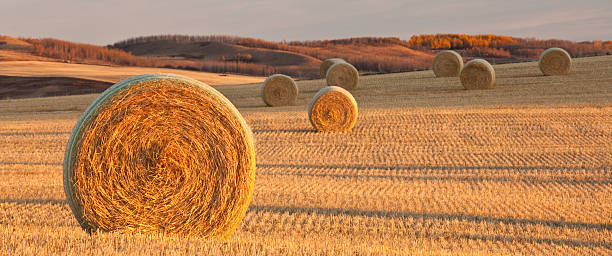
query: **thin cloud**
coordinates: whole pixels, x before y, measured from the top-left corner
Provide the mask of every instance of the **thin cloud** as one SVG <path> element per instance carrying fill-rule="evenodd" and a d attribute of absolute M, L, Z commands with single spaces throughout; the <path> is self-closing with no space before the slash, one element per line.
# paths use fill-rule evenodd
<path fill-rule="evenodd" d="M 575 12 L 567 11 L 560 11 L 547 13 L 524 18 L 514 22 L 506 22 L 489 25 L 489 29 L 497 29 L 505 31 L 516 31 L 556 24 L 579 23 L 586 23 L 586 21 L 608 17 L 612 17 L 612 13 L 609 13 L 596 10 L 590 10 L 586 11 Z"/>
<path fill-rule="evenodd" d="M 394 36 L 407 39 L 413 34 L 432 33 L 503 34 L 513 36 L 526 36 L 542 38 L 556 37 L 573 40 L 611 40 L 612 20 L 612 3 L 608 0 L 592 0 L 587 4 L 571 0 L 545 0 L 534 2 L 530 0 L 500 1 L 465 0 L 460 2 L 444 0 L 374 1 L 370 0 L 340 1 L 316 0 L 307 1 L 293 0 L 258 0 L 248 1 L 226 0 L 178 0 L 174 1 L 148 0 L 100 0 L 96 1 L 74 0 L 23 0 L 19 1 L 0 1 L 0 33 L 14 36 L 35 37 L 52 37 L 67 40 L 104 45 L 135 36 L 159 34 L 223 34 L 254 37 L 270 40 L 311 40 L 361 36 Z"/>

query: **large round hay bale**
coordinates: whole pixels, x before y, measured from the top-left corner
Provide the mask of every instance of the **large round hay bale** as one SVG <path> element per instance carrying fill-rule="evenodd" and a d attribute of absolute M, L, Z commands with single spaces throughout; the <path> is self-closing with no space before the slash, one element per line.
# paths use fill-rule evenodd
<path fill-rule="evenodd" d="M 255 156 L 252 135 L 249 127 L 236 108 L 221 94 L 210 86 L 195 80 L 179 76 L 163 74 L 152 74 L 138 76 L 121 81 L 109 88 L 90 105 L 74 127 L 67 146 L 64 163 L 64 187 L 68 203 L 81 226 L 88 231 L 118 231 L 156 232 L 226 238 L 234 231 L 245 214 L 252 194 L 255 171 Z"/>
<path fill-rule="evenodd" d="M 350 131 L 356 123 L 358 112 L 357 103 L 351 94 L 343 88 L 334 86 L 328 86 L 318 91 L 313 98 L 308 109 L 309 119 L 314 128 L 319 131 Z"/>
<path fill-rule="evenodd" d="M 359 81 L 359 74 L 357 70 L 354 66 L 349 63 L 345 62 L 339 62 L 334 64 L 328 69 L 326 77 L 328 86 L 336 86 L 341 87 L 348 90 L 356 89 Z"/>
<path fill-rule="evenodd" d="M 493 88 L 495 81 L 495 71 L 493 67 L 485 60 L 481 59 L 475 59 L 466 63 L 460 74 L 460 80 L 463 85 L 466 89 L 488 89 Z"/>
<path fill-rule="evenodd" d="M 569 53 L 563 49 L 559 48 L 550 48 L 543 52 L 540 57 L 538 64 L 540 69 L 544 75 L 550 76 L 559 75 L 566 75 L 570 73 L 572 66 L 572 61 L 571 57 Z"/>
<path fill-rule="evenodd" d="M 280 74 L 276 74 L 267 78 L 264 82 L 262 88 L 262 96 L 265 103 L 269 106 L 282 106 L 295 105 L 298 95 L 298 88 L 294 80 L 290 77 L 285 75 Z"/>
<path fill-rule="evenodd" d="M 343 59 L 339 58 L 330 58 L 332 59 L 327 59 L 322 62 L 320 66 L 320 74 L 321 78 L 326 78 L 327 72 L 328 70 L 333 64 L 341 62 L 347 62 Z"/>
<path fill-rule="evenodd" d="M 433 61 L 432 69 L 436 77 L 455 77 L 459 76 L 461 71 L 463 67 L 463 60 L 461 56 L 457 52 L 450 50 L 446 50 L 438 53 L 435 57 Z"/>

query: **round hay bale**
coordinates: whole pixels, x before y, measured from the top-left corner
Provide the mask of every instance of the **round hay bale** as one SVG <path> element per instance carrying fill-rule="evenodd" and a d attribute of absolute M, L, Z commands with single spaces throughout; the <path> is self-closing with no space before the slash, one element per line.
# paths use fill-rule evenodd
<path fill-rule="evenodd" d="M 221 94 L 210 86 L 195 80 L 175 75 L 159 74 L 137 76 L 121 81 L 109 88 L 90 105 L 81 117 L 72 131 L 66 150 L 63 173 L 64 187 L 68 203 L 81 226 L 88 231 L 117 231 L 158 232 L 226 238 L 234 231 L 245 214 L 252 195 L 255 171 L 255 155 L 251 130 L 236 108 Z"/>
<path fill-rule="evenodd" d="M 340 58 L 330 58 L 332 59 L 327 59 L 322 62 L 320 66 L 320 74 L 321 78 L 326 78 L 327 72 L 328 70 L 333 64 L 341 62 L 346 62 L 346 61 Z"/>
<path fill-rule="evenodd" d="M 285 75 L 280 74 L 276 74 L 269 77 L 264 81 L 262 89 L 262 96 L 265 103 L 269 106 L 280 106 L 295 105 L 298 95 L 298 88 L 294 80 L 290 77 Z"/>
<path fill-rule="evenodd" d="M 463 67 L 463 60 L 461 56 L 457 52 L 450 50 L 446 50 L 438 53 L 435 57 L 433 61 L 432 69 L 436 77 L 455 77 L 459 76 Z"/>
<path fill-rule="evenodd" d="M 334 86 L 328 86 L 318 91 L 313 98 L 308 108 L 309 118 L 310 122 L 316 130 L 325 132 L 340 131 L 350 131 L 356 123 L 358 112 L 357 103 L 351 94 L 343 88 Z"/>
<path fill-rule="evenodd" d="M 540 57 L 538 64 L 540 69 L 544 75 L 550 76 L 559 75 L 566 75 L 570 73 L 572 66 L 572 61 L 571 57 L 569 53 L 563 49 L 559 48 L 550 48 L 543 52 Z"/>
<path fill-rule="evenodd" d="M 460 77 L 461 82 L 466 89 L 488 89 L 493 88 L 495 81 L 495 71 L 493 67 L 485 60 L 481 59 L 475 59 L 466 63 L 464 67 L 461 72 Z"/>
<path fill-rule="evenodd" d="M 341 87 L 348 90 L 356 89 L 359 81 L 359 74 L 357 70 L 354 66 L 349 63 L 345 62 L 339 62 L 334 64 L 328 69 L 326 77 L 328 86 L 336 86 Z"/>

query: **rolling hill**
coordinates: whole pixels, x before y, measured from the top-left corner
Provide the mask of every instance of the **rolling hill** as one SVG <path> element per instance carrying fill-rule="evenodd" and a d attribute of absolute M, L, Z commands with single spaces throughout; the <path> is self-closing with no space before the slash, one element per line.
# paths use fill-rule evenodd
<path fill-rule="evenodd" d="M 435 34 L 437 35 L 415 35 L 409 41 L 391 37 L 367 37 L 312 41 L 274 42 L 251 38 L 228 36 L 215 36 L 160 35 L 130 38 L 105 47 L 71 42 L 54 39 L 18 39 L 6 36 L 0 36 L 0 61 L 44 61 L 115 66 L 149 67 L 258 76 L 267 76 L 277 73 L 282 73 L 300 79 L 310 79 L 319 78 L 319 65 L 322 60 L 337 57 L 342 58 L 353 64 L 361 73 L 389 73 L 429 69 L 436 53 L 441 50 L 452 49 L 460 53 L 466 61 L 475 58 L 483 58 L 494 64 L 535 60 L 546 49 L 552 47 L 563 47 L 574 57 L 612 54 L 612 41 L 575 42 L 559 40 L 542 40 L 491 35 Z"/>
<path fill-rule="evenodd" d="M 285 51 L 260 48 L 253 48 L 226 43 L 216 42 L 186 42 L 166 41 L 162 40 L 128 45 L 119 49 L 129 52 L 137 56 L 158 57 L 195 60 L 229 60 L 236 59 L 240 56 L 243 56 L 245 62 L 274 66 L 303 65 L 320 64 L 321 60 L 302 54 Z"/>
<path fill-rule="evenodd" d="M 319 78 L 318 68 L 322 60 L 338 57 L 345 59 L 357 67 L 362 73 L 400 71 L 406 71 L 425 68 L 430 65 L 434 56 L 433 52 L 412 49 L 400 40 L 385 38 L 348 41 L 338 40 L 333 40 L 329 42 L 305 42 L 279 43 L 256 39 L 225 36 L 190 36 L 172 35 L 166 36 L 162 35 L 130 39 L 113 44 L 109 48 L 118 49 L 129 52 L 137 56 L 181 60 L 230 63 L 271 67 L 274 73 L 284 73 L 295 77 L 308 79 Z"/>
<path fill-rule="evenodd" d="M 129 67 L 94 65 L 55 62 L 47 61 L 0 61 L 0 99 L 10 99 L 84 94 L 99 93 L 119 81 L 132 76 L 150 73 L 172 73 L 187 76 L 213 86 L 225 84 L 238 84 L 259 83 L 264 81 L 264 77 L 238 75 L 234 74 L 221 74 L 161 68 Z"/>

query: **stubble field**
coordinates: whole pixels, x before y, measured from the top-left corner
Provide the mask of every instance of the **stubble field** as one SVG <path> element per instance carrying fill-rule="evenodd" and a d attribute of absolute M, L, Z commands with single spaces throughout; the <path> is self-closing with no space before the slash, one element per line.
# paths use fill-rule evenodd
<path fill-rule="evenodd" d="M 89 95 L 0 101 L 0 253 L 5 254 L 195 254 L 334 254 L 359 255 L 382 254 L 443 254 L 612 255 L 612 56 L 576 59 L 573 74 L 565 77 L 543 77 L 534 63 L 496 65 L 497 87 L 491 90 L 465 91 L 457 78 L 436 78 L 428 71 L 362 77 L 359 89 L 352 91 L 360 107 L 357 124 L 351 133 L 315 133 L 307 120 L 306 105 L 316 91 L 325 85 L 323 80 L 298 82 L 300 95 L 297 106 L 274 108 L 265 107 L 260 95 L 260 84 L 215 86 L 239 108 L 254 132 L 257 162 L 257 170 L 253 201 L 237 232 L 227 241 L 214 241 L 157 234 L 87 233 L 80 228 L 66 203 L 62 183 L 62 166 L 64 150 L 72 128 L 81 113 L 97 95 Z"/>

